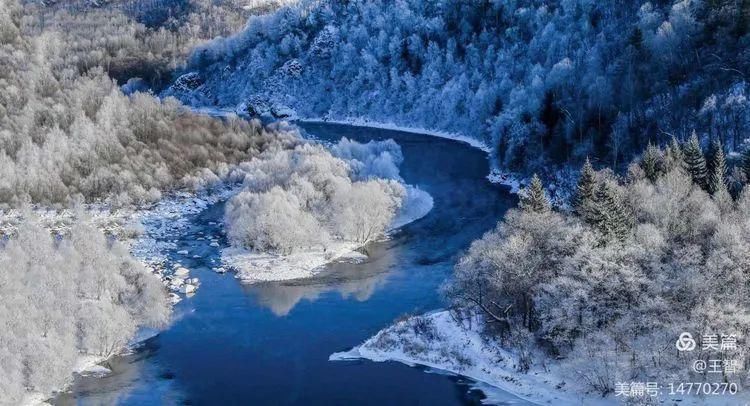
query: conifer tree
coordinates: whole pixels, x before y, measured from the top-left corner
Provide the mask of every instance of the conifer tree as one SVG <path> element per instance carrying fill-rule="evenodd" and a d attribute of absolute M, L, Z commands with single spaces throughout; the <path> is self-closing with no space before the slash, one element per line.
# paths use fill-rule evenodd
<path fill-rule="evenodd" d="M 741 159 L 741 163 L 742 171 L 747 179 L 750 179 L 750 145 L 747 145 L 742 152 Z"/>
<path fill-rule="evenodd" d="M 546 195 L 540 178 L 535 173 L 532 178 L 531 183 L 528 187 L 526 187 L 520 197 L 520 207 L 525 211 L 539 213 L 544 213 L 550 211 L 550 203 Z"/>
<path fill-rule="evenodd" d="M 617 195 L 616 190 L 607 182 L 601 182 L 596 193 L 596 201 L 593 207 L 592 215 L 588 222 L 601 232 L 605 242 L 616 241 L 622 241 L 626 239 L 630 230 L 630 223 L 628 215 L 620 199 Z"/>
<path fill-rule="evenodd" d="M 653 182 L 657 179 L 662 169 L 662 154 L 660 149 L 649 143 L 643 155 L 641 162 L 641 166 L 647 178 Z"/>
<path fill-rule="evenodd" d="M 574 205 L 576 213 L 585 218 L 588 214 L 594 202 L 596 193 L 596 173 L 588 157 L 587 158 L 581 170 L 581 173 L 578 182 Z"/>
<path fill-rule="evenodd" d="M 673 169 L 677 167 L 684 167 L 684 155 L 682 150 L 682 146 L 675 136 L 672 136 L 670 144 L 667 149 L 667 165 L 669 170 Z"/>
<path fill-rule="evenodd" d="M 727 170 L 725 157 L 722 144 L 717 140 L 712 145 L 711 162 L 708 183 L 708 191 L 713 195 L 719 193 L 728 191 L 726 180 Z"/>
<path fill-rule="evenodd" d="M 685 145 L 683 153 L 684 153 L 685 168 L 691 176 L 694 182 L 702 188 L 707 189 L 708 173 L 705 158 L 701 149 L 698 138 L 695 132 L 693 133 L 688 141 Z"/>

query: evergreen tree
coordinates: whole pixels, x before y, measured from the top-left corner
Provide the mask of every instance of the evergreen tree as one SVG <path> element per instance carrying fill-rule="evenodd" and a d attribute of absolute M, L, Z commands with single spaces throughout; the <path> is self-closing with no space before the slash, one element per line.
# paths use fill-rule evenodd
<path fill-rule="evenodd" d="M 685 168 L 691 176 L 694 182 L 702 188 L 706 190 L 708 181 L 708 174 L 706 161 L 700 146 L 698 138 L 695 132 L 693 133 L 688 141 L 685 145 L 683 153 L 684 153 Z"/>
<path fill-rule="evenodd" d="M 662 154 L 660 149 L 649 143 L 642 157 L 641 166 L 647 178 L 653 182 L 655 182 L 662 170 Z"/>
<path fill-rule="evenodd" d="M 727 170 L 725 157 L 722 144 L 717 140 L 712 145 L 711 160 L 710 171 L 708 181 L 708 190 L 713 195 L 719 193 L 728 191 L 726 180 Z"/>
<path fill-rule="evenodd" d="M 742 171 L 745 175 L 746 179 L 750 179 L 750 145 L 748 145 L 742 150 L 741 163 Z"/>
<path fill-rule="evenodd" d="M 583 217 L 587 216 L 594 202 L 596 193 L 596 173 L 588 157 L 587 158 L 581 170 L 581 173 L 578 182 L 574 205 L 575 212 Z"/>
<path fill-rule="evenodd" d="M 672 136 L 670 144 L 667 150 L 667 165 L 669 170 L 673 169 L 677 167 L 684 167 L 684 155 L 682 150 L 682 146 L 675 136 Z"/>
<path fill-rule="evenodd" d="M 593 226 L 601 233 L 604 238 L 605 242 L 616 241 L 622 241 L 626 239 L 630 230 L 630 222 L 629 217 L 615 189 L 610 183 L 605 181 L 600 183 L 596 193 L 596 201 L 593 207 L 592 214 L 590 218 L 587 222 Z"/>
<path fill-rule="evenodd" d="M 530 186 L 526 187 L 520 197 L 520 206 L 524 211 L 540 213 L 544 213 L 550 211 L 550 203 L 546 195 L 540 178 L 535 173 L 532 178 Z"/>

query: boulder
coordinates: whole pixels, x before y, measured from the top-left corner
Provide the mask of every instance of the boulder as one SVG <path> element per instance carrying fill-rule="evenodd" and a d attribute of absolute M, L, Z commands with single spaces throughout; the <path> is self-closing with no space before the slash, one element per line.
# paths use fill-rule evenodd
<path fill-rule="evenodd" d="M 271 106 L 267 99 L 264 96 L 255 94 L 249 97 L 244 104 L 244 113 L 248 114 L 251 117 L 269 117 L 271 114 Z"/>
<path fill-rule="evenodd" d="M 195 292 L 197 288 L 196 287 L 196 286 L 189 284 L 185 284 L 180 288 L 180 292 L 186 294 L 190 294 Z"/>
<path fill-rule="evenodd" d="M 181 300 L 180 296 L 175 293 L 170 293 L 169 296 L 170 301 L 172 304 L 176 304 L 181 301 Z"/>
<path fill-rule="evenodd" d="M 296 116 L 296 112 L 292 109 L 284 105 L 280 104 L 274 104 L 271 108 L 271 113 L 274 118 L 281 119 L 288 118 L 292 118 Z"/>
<path fill-rule="evenodd" d="M 189 270 L 188 269 L 183 267 L 178 267 L 174 272 L 174 276 L 183 278 L 185 277 L 189 274 Z"/>
<path fill-rule="evenodd" d="M 181 76 L 176 80 L 172 86 L 173 90 L 178 91 L 183 91 L 187 92 L 195 90 L 203 84 L 203 81 L 200 77 L 198 73 L 194 72 L 190 72 Z"/>

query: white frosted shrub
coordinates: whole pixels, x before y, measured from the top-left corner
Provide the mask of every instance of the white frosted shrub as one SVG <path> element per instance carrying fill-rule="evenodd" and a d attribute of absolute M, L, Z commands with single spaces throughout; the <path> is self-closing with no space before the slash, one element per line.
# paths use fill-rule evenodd
<path fill-rule="evenodd" d="M 406 189 L 395 180 L 384 180 L 374 174 L 378 173 L 391 179 L 400 179 L 397 166 L 402 160 L 400 148 L 392 140 L 362 144 L 344 139 L 334 149 L 344 156 L 338 157 L 319 145 L 309 143 L 300 145 L 292 150 L 267 151 L 251 161 L 238 166 L 245 175 L 244 190 L 228 202 L 226 209 L 226 221 L 229 238 L 233 245 L 261 251 L 271 251 L 286 254 L 302 249 L 326 245 L 331 238 L 365 243 L 381 236 L 392 222 L 406 195 Z"/>
<path fill-rule="evenodd" d="M 226 208 L 227 235 L 233 244 L 239 245 L 261 251 L 273 251 L 288 254 L 299 248 L 304 248 L 324 244 L 327 236 L 317 221 L 309 212 L 303 210 L 295 195 L 277 186 L 266 192 L 257 193 L 251 192 L 243 192 L 231 199 Z"/>
<path fill-rule="evenodd" d="M 36 219 L 26 216 L 18 226 L 18 232 L 0 243 L 0 322 L 5 327 L 0 330 L 0 399 L 5 403 L 16 404 L 27 391 L 47 393 L 61 388 L 72 379 L 71 375 L 76 359 L 80 354 L 111 355 L 127 343 L 140 326 L 159 327 L 167 323 L 170 311 L 166 293 L 159 280 L 131 257 L 126 247 L 116 242 L 110 242 L 99 230 L 79 218 L 67 234 L 54 237 Z"/>
<path fill-rule="evenodd" d="M 395 214 L 401 206 L 402 201 L 406 194 L 404 186 L 392 181 L 372 180 L 370 181 L 352 183 L 349 191 L 344 193 L 337 193 L 331 201 L 332 220 L 335 232 L 342 238 L 359 242 L 367 242 L 379 236 L 390 224 Z"/>
<path fill-rule="evenodd" d="M 359 180 L 374 178 L 396 179 L 400 179 L 399 172 L 399 167 L 403 160 L 403 155 L 400 148 L 396 142 L 390 139 L 385 141 L 372 141 L 363 144 L 343 137 L 339 142 L 331 147 L 331 153 L 335 156 L 347 161 L 353 173 L 353 178 Z"/>

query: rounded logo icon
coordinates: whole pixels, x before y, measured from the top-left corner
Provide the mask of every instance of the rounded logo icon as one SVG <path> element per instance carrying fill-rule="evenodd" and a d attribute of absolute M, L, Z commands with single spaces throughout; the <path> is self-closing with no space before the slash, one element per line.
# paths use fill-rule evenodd
<path fill-rule="evenodd" d="M 691 351 L 695 349 L 696 343 L 691 334 L 687 332 L 682 332 L 676 342 L 676 348 L 680 351 Z"/>

